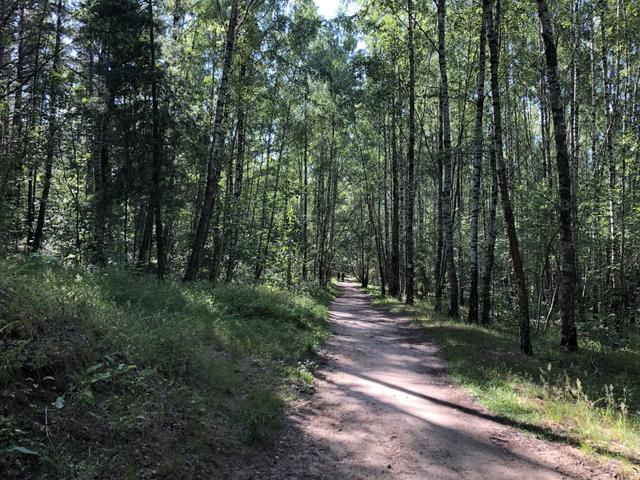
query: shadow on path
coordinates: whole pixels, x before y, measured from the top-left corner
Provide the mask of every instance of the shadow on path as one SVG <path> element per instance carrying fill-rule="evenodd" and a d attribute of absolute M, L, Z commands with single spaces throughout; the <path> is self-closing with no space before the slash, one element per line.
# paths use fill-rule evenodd
<path fill-rule="evenodd" d="M 240 478 L 281 479 L 432 479 L 436 480 L 485 479 L 541 480 L 610 478 L 614 476 L 581 456 L 575 449 L 564 445 L 551 444 L 518 432 L 507 419 L 485 413 L 459 388 L 452 383 L 446 373 L 446 364 L 437 353 L 437 349 L 409 319 L 371 306 L 370 297 L 349 283 L 340 283 L 341 295 L 333 304 L 330 313 L 331 328 L 334 334 L 327 343 L 315 393 L 300 401 L 270 462 Z M 547 437 L 550 433 L 532 425 L 516 425 Z"/>

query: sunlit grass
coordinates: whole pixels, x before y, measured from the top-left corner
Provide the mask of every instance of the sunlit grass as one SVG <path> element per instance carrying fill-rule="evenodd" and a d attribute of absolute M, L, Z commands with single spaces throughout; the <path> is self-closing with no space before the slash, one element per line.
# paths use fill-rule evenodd
<path fill-rule="evenodd" d="M 228 441 L 261 442 L 271 439 L 281 421 L 286 402 L 293 395 L 287 384 L 302 390 L 311 388 L 309 357 L 327 337 L 326 311 L 334 293 L 303 284 L 291 292 L 265 286 L 230 285 L 213 288 L 208 281 L 186 285 L 177 278 L 159 282 L 152 276 L 117 267 L 98 270 L 63 267 L 56 259 L 36 258 L 0 261 L 0 340 L 9 342 L 0 352 L 0 389 L 34 403 L 33 421 L 28 410 L 14 410 L 10 404 L 0 406 L 0 444 L 25 448 L 35 455 L 15 450 L 0 460 L 0 470 L 10 464 L 25 471 L 53 472 L 59 476 L 98 476 L 100 452 L 126 456 L 127 441 L 145 446 L 150 442 L 157 442 L 157 453 L 171 478 L 171 465 L 185 462 L 191 451 L 209 449 L 216 436 L 229 436 Z M 68 430 L 97 422 L 105 428 L 98 443 L 89 445 L 96 453 L 87 454 L 85 434 Z M 35 429 L 45 406 L 50 410 L 49 417 L 62 426 L 54 445 L 48 437 L 52 431 Z M 127 467 L 137 472 L 141 456 L 121 458 L 116 476 L 127 478 Z M 166 436 L 166 421 L 176 425 L 183 434 Z"/>
<path fill-rule="evenodd" d="M 430 304 L 420 301 L 415 306 L 406 307 L 394 299 L 381 298 L 373 288 L 374 304 L 390 310 L 410 313 L 439 347 L 447 361 L 450 375 L 493 413 L 519 427 L 553 439 L 576 445 L 587 451 L 616 457 L 631 463 L 640 463 L 640 343 L 637 338 L 630 341 L 625 349 L 604 352 L 595 340 L 583 339 L 580 351 L 576 354 L 568 353 L 559 348 L 558 331 L 535 334 L 533 340 L 535 355 L 527 358 L 518 351 L 518 332 L 511 327 L 499 325 L 484 327 L 451 320 L 435 312 Z"/>

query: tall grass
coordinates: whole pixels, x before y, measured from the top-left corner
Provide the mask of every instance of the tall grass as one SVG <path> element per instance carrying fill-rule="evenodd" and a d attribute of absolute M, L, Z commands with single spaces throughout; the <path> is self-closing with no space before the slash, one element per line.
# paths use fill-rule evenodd
<path fill-rule="evenodd" d="M 30 382 L 37 384 L 39 409 L 49 406 L 52 416 L 79 413 L 72 421 L 91 422 L 100 417 L 112 433 L 133 427 L 115 417 L 129 418 L 137 410 L 140 417 L 156 417 L 156 423 L 181 411 L 185 423 L 194 422 L 202 432 L 221 432 L 249 442 L 269 440 L 277 428 L 288 396 L 282 387 L 290 376 L 293 384 L 299 367 L 327 337 L 326 316 L 332 293 L 308 286 L 299 286 L 293 293 L 266 286 L 231 285 L 214 288 L 207 281 L 186 285 L 176 278 L 158 282 L 154 277 L 122 268 L 95 269 L 64 267 L 55 259 L 35 256 L 29 259 L 0 259 L 0 341 L 0 388 L 3 394 L 32 396 Z M 0 407 L 0 439 L 8 445 L 23 447 L 40 455 L 38 462 L 14 449 L 9 453 L 7 463 L 0 459 L 0 469 L 16 462 L 41 468 L 45 456 L 51 465 L 58 463 L 46 434 L 28 429 L 23 407 L 9 404 Z M 67 436 L 68 452 L 59 454 L 69 461 L 82 453 L 83 440 L 62 428 L 59 434 Z M 163 438 L 162 428 L 149 420 L 150 438 Z M 191 444 L 195 448 L 212 439 L 201 438 Z M 100 443 L 91 447 L 100 451 Z M 15 430 L 25 433 L 16 437 Z"/>

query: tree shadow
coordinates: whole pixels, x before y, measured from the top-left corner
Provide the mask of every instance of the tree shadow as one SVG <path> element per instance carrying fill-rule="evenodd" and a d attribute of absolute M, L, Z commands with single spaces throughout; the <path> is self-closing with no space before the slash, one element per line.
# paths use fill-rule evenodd
<path fill-rule="evenodd" d="M 581 443 L 579 439 L 570 435 L 562 434 L 545 427 L 525 422 L 515 420 L 502 416 L 483 412 L 477 409 L 444 400 L 418 392 L 387 382 L 350 370 L 349 373 L 370 382 L 374 382 L 384 386 L 428 401 L 449 408 L 498 424 L 517 428 L 532 433 L 550 441 L 567 444 L 576 447 L 580 447 Z M 595 446 L 590 447 L 600 454 L 621 459 L 640 466 L 640 457 L 621 453 L 601 447 Z"/>

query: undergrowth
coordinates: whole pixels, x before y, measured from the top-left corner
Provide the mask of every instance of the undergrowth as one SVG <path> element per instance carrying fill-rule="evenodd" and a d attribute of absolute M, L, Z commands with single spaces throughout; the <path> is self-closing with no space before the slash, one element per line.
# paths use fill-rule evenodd
<path fill-rule="evenodd" d="M 604 352 L 598 339 L 581 338 L 579 353 L 568 353 L 559 347 L 559 333 L 555 329 L 534 334 L 533 341 L 535 355 L 530 358 L 519 353 L 517 327 L 495 324 L 485 327 L 451 320 L 433 311 L 433 306 L 420 300 L 412 308 L 402 305 L 394 299 L 380 297 L 374 286 L 370 291 L 374 296 L 374 304 L 394 311 L 411 313 L 430 338 L 439 346 L 448 363 L 449 373 L 456 382 L 462 385 L 500 420 L 549 439 L 578 446 L 586 451 L 620 459 L 637 471 L 640 459 L 640 338 L 631 337 L 625 347 Z"/>
<path fill-rule="evenodd" d="M 158 476 L 173 478 L 213 475 L 218 467 L 216 457 L 238 455 L 251 444 L 270 440 L 277 429 L 292 386 L 302 390 L 309 357 L 327 337 L 326 314 L 333 293 L 304 285 L 292 293 L 265 286 L 253 287 L 234 285 L 213 288 L 207 281 L 186 285 L 176 278 L 159 282 L 152 276 L 118 268 L 96 269 L 65 268 L 56 260 L 43 257 L 0 260 L 0 478 L 142 478 Z"/>

